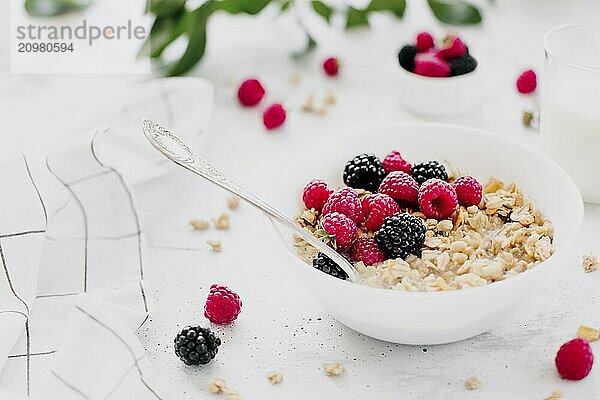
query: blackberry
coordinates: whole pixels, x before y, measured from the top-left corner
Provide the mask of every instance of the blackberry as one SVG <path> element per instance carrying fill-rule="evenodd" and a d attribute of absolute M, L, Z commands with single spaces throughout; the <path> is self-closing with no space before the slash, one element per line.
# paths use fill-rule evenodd
<path fill-rule="evenodd" d="M 348 276 L 340 267 L 327 256 L 324 254 L 319 252 L 313 259 L 313 267 L 323 272 L 339 279 L 346 280 Z"/>
<path fill-rule="evenodd" d="M 436 178 L 441 180 L 447 182 L 448 176 L 445 168 L 442 164 L 437 161 L 429 161 L 415 164 L 411 167 L 410 174 L 417 182 L 420 185 L 429 179 Z"/>
<path fill-rule="evenodd" d="M 414 68 L 414 60 L 416 55 L 418 51 L 415 45 L 404 45 L 398 54 L 398 58 L 400 66 L 406 70 L 412 72 Z"/>
<path fill-rule="evenodd" d="M 476 69 L 477 65 L 477 60 L 467 53 L 464 56 L 454 59 L 448 61 L 450 68 L 450 76 L 457 76 L 469 73 Z"/>
<path fill-rule="evenodd" d="M 356 156 L 351 160 L 346 163 L 343 176 L 344 183 L 348 186 L 355 189 L 363 189 L 372 192 L 376 192 L 379 186 L 384 178 L 386 173 L 379 158 L 372 154 L 361 154 Z"/>
<path fill-rule="evenodd" d="M 374 235 L 375 240 L 383 252 L 390 258 L 400 258 L 404 259 L 410 254 L 418 254 L 425 238 L 426 227 L 421 219 L 408 213 L 398 213 L 391 217 L 386 218 L 381 228 Z"/>
<path fill-rule="evenodd" d="M 212 333 L 210 329 L 197 326 L 187 326 L 177 335 L 174 341 L 175 353 L 186 365 L 206 364 L 212 360 L 218 352 L 218 348 L 221 344 L 221 340 Z"/>

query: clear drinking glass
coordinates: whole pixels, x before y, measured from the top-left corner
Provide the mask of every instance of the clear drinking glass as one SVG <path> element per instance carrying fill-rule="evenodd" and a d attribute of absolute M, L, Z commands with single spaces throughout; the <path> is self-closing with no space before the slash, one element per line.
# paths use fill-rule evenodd
<path fill-rule="evenodd" d="M 600 23 L 576 23 L 556 26 L 547 32 L 544 39 L 544 46 L 546 58 L 544 78 L 542 87 L 540 117 L 540 131 L 543 151 L 562 166 L 575 181 L 586 202 L 600 203 L 600 180 L 598 176 L 600 169 Z"/>

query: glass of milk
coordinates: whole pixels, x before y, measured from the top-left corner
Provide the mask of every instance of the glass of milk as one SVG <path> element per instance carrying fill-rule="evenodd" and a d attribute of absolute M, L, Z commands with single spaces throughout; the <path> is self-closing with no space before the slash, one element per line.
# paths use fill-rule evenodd
<path fill-rule="evenodd" d="M 540 131 L 543 151 L 563 167 L 575 181 L 586 202 L 600 203 L 600 180 L 598 176 L 600 169 L 600 22 L 596 23 L 579 23 L 559 25 L 547 32 L 544 39 L 544 45 L 546 58 L 544 78 L 542 87 L 540 117 Z"/>

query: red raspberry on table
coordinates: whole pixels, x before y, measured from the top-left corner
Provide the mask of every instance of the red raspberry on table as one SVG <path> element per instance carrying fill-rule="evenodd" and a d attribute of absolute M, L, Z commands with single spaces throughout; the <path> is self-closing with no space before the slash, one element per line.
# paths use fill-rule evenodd
<path fill-rule="evenodd" d="M 322 230 L 315 231 L 315 234 L 327 243 L 332 243 L 334 248 L 341 251 L 349 249 L 356 238 L 357 230 L 356 224 L 347 216 L 338 212 L 333 212 L 324 216 L 321 222 Z"/>
<path fill-rule="evenodd" d="M 270 130 L 280 127 L 285 122 L 286 118 L 286 111 L 280 103 L 274 103 L 267 108 L 263 113 L 263 123 L 266 128 Z"/>
<path fill-rule="evenodd" d="M 302 198 L 303 202 L 307 209 L 314 209 L 320 212 L 331 194 L 334 190 L 329 189 L 327 183 L 321 180 L 312 180 L 304 187 Z"/>
<path fill-rule="evenodd" d="M 354 262 L 363 262 L 367 266 L 378 264 L 386 260 L 385 254 L 380 249 L 375 239 L 371 237 L 364 236 L 358 238 L 354 243 L 351 250 L 351 260 Z"/>
<path fill-rule="evenodd" d="M 434 47 L 434 39 L 430 33 L 426 32 L 421 32 L 417 35 L 416 40 L 416 47 L 418 52 L 423 52 L 429 50 L 429 49 Z"/>
<path fill-rule="evenodd" d="M 388 173 L 395 171 L 402 171 L 406 173 L 410 173 L 411 165 L 409 162 L 404 159 L 398 151 L 393 151 L 385 157 L 382 163 L 384 170 Z"/>
<path fill-rule="evenodd" d="M 265 90 L 261 84 L 257 79 L 252 78 L 244 81 L 240 86 L 237 94 L 239 102 L 243 105 L 248 107 L 253 106 L 259 103 L 265 94 Z"/>
<path fill-rule="evenodd" d="M 519 93 L 524 94 L 529 94 L 536 90 L 537 84 L 537 79 L 536 74 L 533 70 L 529 69 L 520 74 L 516 82 L 516 86 Z"/>
<path fill-rule="evenodd" d="M 365 224 L 367 229 L 372 232 L 377 231 L 382 225 L 386 217 L 392 216 L 396 213 L 400 212 L 400 207 L 393 198 L 385 194 L 378 193 L 376 194 L 370 194 L 362 198 L 363 213 L 365 217 Z"/>
<path fill-rule="evenodd" d="M 441 220 L 450 218 L 455 211 L 458 204 L 457 195 L 452 185 L 439 179 L 428 179 L 420 188 L 418 195 L 418 201 L 420 209 L 427 218 L 431 218 Z"/>
<path fill-rule="evenodd" d="M 393 171 L 386 176 L 380 185 L 378 193 L 387 195 L 398 201 L 401 207 L 408 207 L 417 203 L 419 186 L 412 176 L 402 171 Z"/>
<path fill-rule="evenodd" d="M 445 46 L 439 50 L 438 55 L 445 60 L 449 60 L 462 57 L 466 52 L 466 46 L 460 38 L 456 36 L 449 36 L 445 41 Z"/>
<path fill-rule="evenodd" d="M 454 181 L 453 184 L 455 191 L 456 191 L 457 199 L 460 205 L 467 207 L 474 205 L 479 205 L 482 199 L 482 193 L 483 189 L 481 184 L 477 180 L 471 176 L 461 176 Z"/>
<path fill-rule="evenodd" d="M 413 70 L 414 73 L 420 75 L 430 77 L 447 77 L 450 73 L 450 66 L 446 61 L 437 54 L 437 51 L 432 50 L 422 53 L 418 53 L 415 57 L 415 66 Z"/>
<path fill-rule="evenodd" d="M 339 72 L 339 65 L 340 67 L 338 60 L 334 57 L 330 57 L 325 60 L 323 64 L 323 68 L 325 72 L 328 76 L 336 76 Z"/>
<path fill-rule="evenodd" d="M 237 318 L 241 310 L 242 302 L 237 294 L 225 286 L 214 284 L 210 286 L 210 291 L 205 304 L 204 311 L 205 317 L 210 321 L 216 324 L 229 324 Z"/>
<path fill-rule="evenodd" d="M 558 351 L 555 358 L 555 363 L 558 373 L 563 379 L 576 380 L 581 380 L 589 374 L 593 364 L 593 354 L 588 342 L 581 338 L 577 338 L 563 344 Z"/>
<path fill-rule="evenodd" d="M 322 210 L 322 214 L 325 215 L 334 212 L 338 212 L 347 216 L 351 219 L 359 226 L 364 220 L 364 216 L 362 208 L 362 205 L 357 193 L 352 188 L 344 187 L 346 188 L 339 189 L 330 195 Z"/>

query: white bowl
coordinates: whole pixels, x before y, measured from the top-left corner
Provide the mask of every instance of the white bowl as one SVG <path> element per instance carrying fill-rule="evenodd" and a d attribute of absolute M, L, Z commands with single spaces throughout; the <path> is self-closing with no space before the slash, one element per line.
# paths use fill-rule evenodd
<path fill-rule="evenodd" d="M 479 107 L 486 93 L 486 84 L 480 62 L 475 70 L 467 74 L 451 77 L 425 77 L 406 70 L 396 63 L 396 68 L 399 84 L 398 97 L 404 108 L 416 115 L 433 118 L 447 118 L 467 115 Z"/>
<path fill-rule="evenodd" d="M 542 154 L 506 138 L 479 130 L 444 124 L 425 123 L 400 125 L 366 129 L 362 133 L 343 135 L 344 141 L 323 140 L 309 152 L 299 153 L 299 159 L 282 162 L 270 186 L 272 202 L 291 217 L 297 214 L 300 206 L 300 192 L 307 181 L 313 178 L 324 178 L 333 186 L 341 186 L 343 166 L 347 160 L 360 153 L 370 152 L 383 156 L 393 149 L 399 150 L 408 160 L 446 160 L 463 173 L 472 175 L 483 182 L 492 176 L 507 182 L 516 182 L 553 223 L 555 230 L 553 256 L 535 267 L 512 278 L 480 287 L 447 292 L 404 292 L 369 287 L 330 277 L 301 261 L 294 250 L 291 234 L 285 229 L 269 223 L 276 238 L 289 254 L 291 263 L 306 285 L 323 307 L 336 319 L 349 327 L 374 338 L 404 344 L 439 344 L 461 340 L 488 331 L 511 313 L 529 296 L 549 280 L 549 274 L 557 268 L 565 252 L 575 238 L 583 217 L 583 202 L 574 182 L 557 164 Z"/>

